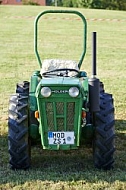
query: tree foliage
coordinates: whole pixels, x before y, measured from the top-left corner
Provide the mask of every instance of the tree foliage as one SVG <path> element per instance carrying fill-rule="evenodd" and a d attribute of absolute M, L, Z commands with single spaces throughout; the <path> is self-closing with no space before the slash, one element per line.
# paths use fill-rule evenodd
<path fill-rule="evenodd" d="M 126 0 L 78 0 L 79 6 L 83 7 L 94 8 L 99 9 L 103 9 L 118 10 L 126 10 Z"/>
<path fill-rule="evenodd" d="M 90 8 L 90 3 L 91 5 L 92 0 L 78 0 L 78 4 L 80 8 L 81 7 Z"/>
<path fill-rule="evenodd" d="M 92 0 L 91 4 L 91 8 L 103 9 L 118 10 L 126 10 L 126 0 Z"/>
<path fill-rule="evenodd" d="M 99 9 L 103 9 L 118 10 L 126 10 L 126 0 L 57 0 L 57 4 L 58 6 L 69 7 L 83 7 L 88 8 Z M 47 5 L 54 5 L 55 0 L 46 0 Z"/>

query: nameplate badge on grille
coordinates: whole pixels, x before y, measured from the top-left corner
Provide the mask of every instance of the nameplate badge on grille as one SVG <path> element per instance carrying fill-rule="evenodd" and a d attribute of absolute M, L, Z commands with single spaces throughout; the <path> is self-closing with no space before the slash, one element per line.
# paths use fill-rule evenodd
<path fill-rule="evenodd" d="M 50 145 L 58 145 L 56 144 L 63 145 L 70 145 L 74 144 L 74 139 L 75 139 L 74 135 L 74 131 L 68 132 L 54 132 L 50 131 L 49 133 L 48 131 L 48 140 Z"/>
<path fill-rule="evenodd" d="M 52 90 L 52 93 L 61 94 L 65 94 L 69 92 L 68 90 Z"/>

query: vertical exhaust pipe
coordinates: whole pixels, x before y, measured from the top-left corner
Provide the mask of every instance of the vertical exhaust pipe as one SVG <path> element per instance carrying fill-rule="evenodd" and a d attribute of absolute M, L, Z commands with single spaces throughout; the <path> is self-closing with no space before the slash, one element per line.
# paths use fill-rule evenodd
<path fill-rule="evenodd" d="M 97 57 L 96 53 L 97 55 L 96 48 L 96 32 L 93 32 L 92 35 L 92 77 L 95 77 L 97 75 L 96 70 L 96 55 Z"/>
<path fill-rule="evenodd" d="M 96 73 L 96 53 L 97 55 L 96 50 L 96 39 L 97 35 L 96 34 L 98 33 L 94 32 L 92 34 L 92 74 L 91 79 L 90 77 L 88 81 L 89 83 L 89 108 L 90 112 L 96 112 L 100 110 L 100 108 L 99 104 L 100 98 L 99 96 L 100 88 L 99 80 L 100 79 L 96 78 L 97 71 Z"/>

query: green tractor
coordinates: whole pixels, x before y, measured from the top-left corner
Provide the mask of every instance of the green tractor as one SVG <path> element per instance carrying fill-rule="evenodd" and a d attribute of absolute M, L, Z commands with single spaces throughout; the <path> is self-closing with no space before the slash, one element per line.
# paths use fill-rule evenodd
<path fill-rule="evenodd" d="M 86 51 L 86 33 L 87 26 L 85 17 L 79 11 L 65 10 L 47 10 L 42 12 L 35 18 L 34 43 L 35 53 L 40 66 L 40 71 L 35 71 L 31 77 L 30 82 L 26 81 L 17 84 L 16 93 L 10 97 L 9 104 L 8 134 L 9 164 L 12 169 L 26 169 L 30 167 L 31 163 L 30 153 L 31 146 L 31 142 L 41 142 L 42 148 L 50 150 L 70 150 L 77 149 L 82 145 L 87 143 L 87 142 L 91 144 L 93 149 L 93 156 L 94 166 L 99 169 L 107 170 L 113 168 L 115 147 L 114 142 L 115 137 L 114 124 L 114 108 L 112 95 L 105 92 L 103 83 L 96 77 L 96 32 L 93 32 L 92 65 L 92 78 L 87 77 L 86 72 L 80 70 Z M 38 21 L 43 15 L 52 13 L 63 13 L 74 14 L 80 18 L 84 26 L 84 37 L 83 50 L 78 64 L 74 61 L 70 60 L 46 59 L 42 63 L 38 52 L 37 42 L 38 36 Z"/>

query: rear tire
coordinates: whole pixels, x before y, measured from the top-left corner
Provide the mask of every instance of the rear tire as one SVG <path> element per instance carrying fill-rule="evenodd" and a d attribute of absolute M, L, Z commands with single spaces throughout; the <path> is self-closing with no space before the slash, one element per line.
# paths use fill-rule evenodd
<path fill-rule="evenodd" d="M 95 114 L 95 127 L 96 125 L 95 131 L 95 135 L 93 143 L 93 149 L 94 163 L 95 167 L 99 169 L 103 169 L 107 170 L 112 168 L 113 166 L 114 160 L 113 156 L 115 151 L 114 141 L 115 137 L 114 122 L 114 112 L 113 99 L 111 94 L 108 94 L 103 92 L 101 93 L 100 94 L 100 110 L 99 112 Z"/>
<path fill-rule="evenodd" d="M 21 89 L 21 93 L 19 94 L 12 95 L 10 98 L 9 105 L 9 109 L 8 128 L 9 126 L 8 133 L 8 146 L 10 158 L 9 160 L 10 166 L 13 169 L 28 169 L 30 166 L 30 148 L 29 135 L 28 128 L 29 124 L 28 111 L 28 97 L 25 92 Z"/>

